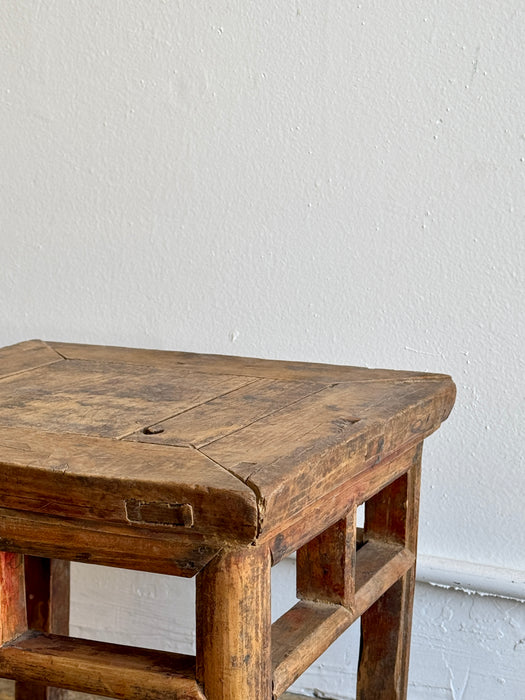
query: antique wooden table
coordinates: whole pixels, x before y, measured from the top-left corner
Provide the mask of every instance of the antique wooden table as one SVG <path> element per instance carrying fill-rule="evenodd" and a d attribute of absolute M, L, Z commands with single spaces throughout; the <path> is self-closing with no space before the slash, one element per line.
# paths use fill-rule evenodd
<path fill-rule="evenodd" d="M 54 686 L 132 700 L 207 698 L 211 700 L 267 700 L 278 697 L 351 623 L 361 616 L 362 649 L 359 664 L 357 698 L 371 700 L 405 698 L 406 692 L 415 563 L 422 441 L 449 415 L 456 391 L 449 376 L 170 352 L 30 341 L 0 350 L 0 676 L 17 680 L 17 700 L 60 697 Z M 71 638 L 68 634 L 70 560 L 197 578 L 196 657 Z M 270 619 L 270 567 L 297 550 L 297 604 L 272 625 Z M 366 502 L 364 528 L 356 528 L 356 506 Z"/>

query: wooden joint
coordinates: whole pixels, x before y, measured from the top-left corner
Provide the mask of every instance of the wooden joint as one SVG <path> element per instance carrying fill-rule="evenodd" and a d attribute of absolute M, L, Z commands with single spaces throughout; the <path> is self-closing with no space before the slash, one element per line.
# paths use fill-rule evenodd
<path fill-rule="evenodd" d="M 186 503 L 152 502 L 144 502 L 131 499 L 125 502 L 127 519 L 131 522 L 143 525 L 159 525 L 181 527 L 193 527 L 194 523 L 193 509 L 191 505 Z"/>
<path fill-rule="evenodd" d="M 415 552 L 417 540 L 417 525 L 419 501 L 420 477 L 420 466 L 422 447 L 421 442 L 412 450 L 409 468 L 365 502 L 365 533 L 367 537 L 371 537 L 405 545 Z"/>
<path fill-rule="evenodd" d="M 412 568 L 415 562 L 415 556 L 401 545 L 370 539 L 358 549 L 356 557 L 355 591 L 354 606 L 351 610 L 343 604 L 337 605 L 307 600 L 302 600 L 277 620 L 272 626 L 272 647 L 273 687 L 274 699 L 279 697 L 338 637 L 392 586 Z"/>
<path fill-rule="evenodd" d="M 356 508 L 354 504 L 347 515 L 302 547 L 297 552 L 297 597 L 303 600 L 309 600 L 327 603 L 340 604 L 350 609 L 354 607 L 356 551 Z"/>

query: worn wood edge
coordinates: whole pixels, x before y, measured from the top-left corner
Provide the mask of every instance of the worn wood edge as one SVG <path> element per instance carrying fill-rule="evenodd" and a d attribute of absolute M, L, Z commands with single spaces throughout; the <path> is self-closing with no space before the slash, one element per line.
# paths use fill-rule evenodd
<path fill-rule="evenodd" d="M 278 482 L 262 485 L 251 479 L 246 482 L 258 495 L 260 506 L 260 525 L 259 532 L 264 538 L 271 537 L 275 533 L 302 518 L 305 511 L 309 510 L 311 503 L 301 508 L 297 498 L 287 504 L 281 502 L 280 495 L 285 490 L 283 485 L 279 486 Z M 317 495 L 313 505 L 332 496 L 338 490 L 347 489 L 350 484 L 354 483 L 362 488 L 367 478 L 360 478 L 368 474 L 379 464 L 392 464 L 398 455 L 408 451 L 423 440 L 427 435 L 420 436 L 416 439 L 408 441 L 398 449 L 382 458 L 375 456 L 366 460 L 362 453 L 347 459 L 346 464 L 348 474 L 343 476 L 344 467 L 340 467 L 339 474 L 333 474 L 332 483 L 336 483 L 336 488 Z M 333 447 L 315 461 L 326 463 L 344 463 L 344 457 L 338 455 L 347 449 L 346 445 Z M 358 500 L 358 504 L 367 499 L 363 495 Z M 403 472 L 396 472 L 397 476 Z M 293 474 L 289 478 L 293 480 Z"/>
<path fill-rule="evenodd" d="M 6 467 L 10 466 L 14 467 L 21 466 L 25 469 L 39 469 L 43 471 L 61 471 L 66 475 L 76 474 L 100 479 L 106 481 L 128 481 L 129 477 L 109 476 L 103 472 L 92 474 L 91 470 L 86 472 L 81 470 L 74 472 L 60 464 L 52 467 L 53 462 L 49 450 L 66 454 L 69 448 L 85 449 L 90 452 L 95 452 L 98 446 L 103 453 L 106 460 L 112 456 L 134 461 L 136 467 L 147 460 L 151 463 L 158 456 L 160 465 L 165 465 L 177 457 L 182 461 L 182 455 L 191 455 L 191 459 L 199 459 L 210 470 L 210 474 L 216 477 L 216 471 L 234 487 L 236 491 L 251 497 L 251 489 L 237 476 L 200 451 L 190 446 L 177 446 L 130 441 L 109 437 L 22 427 L 16 429 L 16 440 L 7 440 L 8 449 L 13 449 L 9 442 L 16 443 L 20 453 L 25 453 L 32 458 L 29 463 L 20 458 L 15 461 L 5 457 L 1 458 L 0 466 Z M 10 427 L 0 425 L 0 439 L 12 438 L 13 431 Z M 158 479 L 145 476 L 140 481 L 147 485 L 157 483 Z M 168 484 L 184 485 L 186 483 L 194 483 L 194 477 L 181 484 L 175 479 L 170 480 Z M 39 451 L 48 458 L 46 463 L 39 464 Z M 30 442 L 37 443 L 42 442 L 42 447 L 30 449 Z M 135 473 L 133 478 L 136 482 L 139 478 Z M 200 485 L 207 487 L 206 483 Z"/>
<path fill-rule="evenodd" d="M 414 565 L 415 555 L 399 546 L 379 541 L 370 541 L 357 551 L 355 607 L 350 609 L 340 605 L 334 605 L 312 601 L 301 601 L 279 618 L 272 626 L 272 645 L 273 687 L 274 698 L 278 698 L 318 657 L 386 591 Z"/>
<path fill-rule="evenodd" d="M 162 652 L 58 635 L 51 635 L 30 631 L 4 647 L 0 648 L 0 672 L 4 677 L 26 682 L 41 683 L 44 678 L 47 685 L 130 700 L 143 700 L 148 697 L 183 700 L 206 700 L 195 679 L 195 657 L 167 652 Z"/>
<path fill-rule="evenodd" d="M 32 339 L 1 348 L 0 351 L 0 363 L 5 360 L 5 356 L 13 361 L 20 353 L 24 353 L 31 349 L 38 350 L 45 352 L 49 357 L 40 361 L 33 362 L 26 366 L 22 366 L 18 369 L 5 373 L 0 368 L 0 381 L 16 375 L 22 374 L 47 365 L 64 361 L 64 357 L 47 343 L 38 339 Z"/>
<path fill-rule="evenodd" d="M 287 502 L 282 495 L 287 493 L 286 484 L 303 475 L 303 492 L 310 495 L 309 501 L 313 500 L 312 488 L 316 491 L 315 500 L 323 496 L 323 483 L 318 474 L 324 475 L 324 483 L 333 489 L 376 463 L 391 459 L 391 455 L 403 452 L 432 434 L 449 415 L 454 403 L 456 389 L 452 380 L 436 383 L 436 391 L 429 397 L 408 406 L 396 406 L 389 410 L 390 416 L 379 417 L 373 414 L 375 406 L 370 407 L 370 414 L 355 424 L 356 429 L 347 441 L 339 441 L 334 437 L 333 442 L 320 451 L 316 446 L 302 453 L 299 462 L 294 454 L 268 465 L 260 464 L 245 481 L 259 496 L 260 512 L 260 533 L 292 518 L 303 510 L 301 499 L 297 497 Z M 424 425 L 417 417 L 419 412 L 426 416 Z M 306 470 L 306 464 L 314 462 L 315 469 Z M 217 463 L 227 468 L 220 460 L 214 459 Z M 209 456 L 207 448 L 202 452 Z M 283 483 L 283 473 L 287 479 Z"/>
<path fill-rule="evenodd" d="M 165 350 L 71 343 L 59 341 L 45 341 L 49 346 L 66 359 L 90 360 L 99 359 L 110 362 L 126 362 L 132 364 L 149 364 L 152 360 L 165 366 L 186 366 L 195 368 L 205 362 L 212 363 L 226 367 L 231 364 L 235 369 L 235 374 L 264 378 L 284 378 L 279 373 L 285 372 L 290 380 L 297 379 L 302 381 L 317 374 L 318 380 L 323 379 L 331 383 L 373 381 L 391 381 L 395 379 L 441 379 L 447 375 L 415 371 L 395 370 L 379 368 L 371 368 L 348 365 L 340 365 L 288 360 L 277 360 L 253 357 L 212 354 Z M 371 376 L 359 379 L 357 373 L 371 374 Z M 239 363 L 245 366 L 239 369 Z M 351 378 L 352 372 L 357 378 Z"/>
<path fill-rule="evenodd" d="M 388 588 L 405 574 L 415 563 L 416 559 L 415 554 L 406 548 L 393 544 L 377 540 L 369 540 L 357 551 L 355 609 L 359 612 L 359 616 L 373 604 Z"/>
<path fill-rule="evenodd" d="M 389 390 L 377 382 L 372 391 L 361 389 L 352 391 L 352 384 L 333 384 L 251 423 L 243 429 L 203 446 L 199 451 L 245 483 L 261 492 L 267 503 L 287 492 L 283 487 L 283 477 L 293 480 L 301 477 L 305 497 L 311 495 L 312 489 L 319 490 L 319 481 L 324 479 L 333 489 L 334 479 L 341 481 L 356 473 L 368 459 L 382 460 L 416 438 L 422 440 L 436 430 L 450 412 L 455 398 L 455 386 L 451 380 L 421 383 L 416 386 L 402 382 L 393 382 Z M 303 420 L 305 411 L 313 418 L 321 409 L 324 413 L 322 425 L 327 427 L 326 434 L 310 441 L 307 445 L 294 445 L 282 451 L 271 450 L 269 454 L 250 452 L 250 441 L 268 439 L 268 433 L 277 442 L 283 422 L 288 430 L 300 416 Z M 351 418 L 328 414 L 326 407 L 337 410 L 334 401 L 338 402 L 340 411 Z M 283 507 L 282 496 L 279 500 L 279 509 Z M 308 468 L 313 464 L 315 469 Z"/>
<path fill-rule="evenodd" d="M 5 493 L 0 483 L 0 496 L 3 506 L 17 510 L 96 521 L 102 520 L 133 526 L 126 513 L 126 502 L 133 499 L 151 503 L 169 500 L 191 504 L 195 515 L 191 531 L 227 537 L 233 541 L 250 542 L 256 536 L 259 517 L 257 495 L 252 488 L 226 469 L 196 449 L 121 441 L 110 438 L 81 436 L 70 433 L 59 434 L 28 429 L 17 430 L 15 442 L 11 430 L 0 427 L 0 442 L 13 443 L 12 455 L 5 451 L 0 458 L 0 467 L 4 473 Z M 102 452 L 106 461 L 112 458 L 134 465 L 133 477 L 123 478 L 118 474 L 105 474 L 102 467 L 95 462 L 98 452 Z M 202 469 L 200 477 L 186 468 L 184 478 L 175 470 L 173 476 L 163 476 L 172 461 L 184 464 L 186 454 L 188 463 Z M 144 462 L 159 469 L 159 476 L 152 473 L 140 474 Z M 143 523 L 144 527 L 153 531 L 167 529 L 163 524 Z M 222 499 L 227 507 L 229 516 L 217 506 Z M 214 492 L 213 501 L 216 508 L 209 508 L 210 492 Z M 73 500 L 67 496 L 74 488 L 78 496 Z M 38 495 L 33 495 L 35 479 L 39 485 Z M 18 490 L 13 490 L 8 484 L 18 482 Z M 83 460 L 91 466 L 89 470 L 84 467 Z"/>
<path fill-rule="evenodd" d="M 363 465 L 363 470 L 309 506 L 301 513 L 280 524 L 264 534 L 260 541 L 269 541 L 273 565 L 294 552 L 301 546 L 344 517 L 355 504 L 359 505 L 370 498 L 387 485 L 406 472 L 419 457 L 422 449 L 422 443 L 418 438 L 378 463 L 373 459 Z M 362 543 L 363 530 L 358 527 L 357 531 Z"/>
<path fill-rule="evenodd" d="M 0 549 L 41 557 L 63 559 L 85 563 L 92 563 L 107 566 L 187 577 L 193 577 L 224 547 L 224 541 L 190 533 L 171 536 L 167 533 L 151 532 L 130 527 L 96 523 L 92 521 L 72 521 L 68 519 L 0 508 Z"/>

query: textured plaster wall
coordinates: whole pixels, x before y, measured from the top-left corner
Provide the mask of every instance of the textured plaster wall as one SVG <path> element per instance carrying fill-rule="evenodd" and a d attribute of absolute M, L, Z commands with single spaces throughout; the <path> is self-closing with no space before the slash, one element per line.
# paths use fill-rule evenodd
<path fill-rule="evenodd" d="M 524 344 L 525 92 L 525 6 L 516 0 L 470 3 L 447 0 L 346 2 L 221 0 L 201 1 L 4 0 L 0 7 L 0 344 L 34 337 L 252 355 L 448 372 L 458 382 L 457 408 L 441 431 L 427 441 L 423 486 L 420 549 L 424 556 L 449 560 L 525 577 L 524 446 Z M 525 683 L 523 605 L 490 598 L 479 599 L 421 586 L 414 643 L 413 698 L 513 698 L 512 678 Z M 100 575 L 91 570 L 78 575 L 75 601 L 87 615 L 74 624 L 87 628 L 105 619 L 94 596 L 84 603 Z M 149 597 L 168 610 L 167 582 L 157 582 L 141 597 L 138 574 L 127 574 L 137 607 Z M 317 687 L 325 693 L 338 693 L 343 658 L 334 651 Z M 131 634 L 126 611 L 117 605 L 115 627 L 122 637 Z M 476 619 L 475 635 L 442 620 L 452 611 L 451 620 Z M 154 639 L 159 618 L 143 616 L 144 634 Z M 467 656 L 465 639 L 492 653 Z M 473 690 L 477 677 L 507 680 L 490 691 L 488 680 Z M 172 626 L 161 637 L 171 647 L 180 633 Z M 276 588 L 285 600 L 285 575 L 279 573 Z"/>

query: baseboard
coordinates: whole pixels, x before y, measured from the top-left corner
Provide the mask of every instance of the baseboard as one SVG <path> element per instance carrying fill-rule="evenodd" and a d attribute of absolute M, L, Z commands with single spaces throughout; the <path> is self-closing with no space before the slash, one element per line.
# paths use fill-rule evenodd
<path fill-rule="evenodd" d="M 483 565 L 461 560 L 455 560 L 420 554 L 417 561 L 417 580 L 428 584 L 461 590 L 470 593 L 475 593 L 525 601 L 525 571 L 514 570 L 487 565 Z"/>

